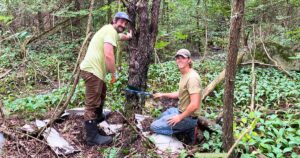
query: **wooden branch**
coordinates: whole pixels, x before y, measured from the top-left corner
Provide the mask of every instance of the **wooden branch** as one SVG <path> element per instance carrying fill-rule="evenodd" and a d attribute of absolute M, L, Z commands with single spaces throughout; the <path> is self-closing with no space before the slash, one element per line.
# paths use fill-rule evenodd
<path fill-rule="evenodd" d="M 279 69 L 281 68 L 275 65 L 267 64 L 260 61 L 256 61 L 258 60 L 254 61 L 254 64 L 257 66 L 268 67 L 272 67 L 277 69 L 277 70 L 282 72 L 288 76 L 282 69 Z M 250 61 L 248 61 L 240 64 L 243 66 L 252 64 L 252 62 Z"/>
<path fill-rule="evenodd" d="M 39 74 L 45 77 L 50 83 L 54 88 L 55 86 L 54 81 L 51 80 L 48 76 L 44 74 L 44 71 L 40 70 L 33 60 L 30 61 L 34 64 L 32 65 L 37 71 L 41 72 Z"/>
<path fill-rule="evenodd" d="M 14 140 L 18 140 L 18 136 L 15 134 L 20 134 L 27 135 L 25 136 L 33 139 L 40 143 L 45 145 L 49 147 L 50 147 L 51 150 L 55 153 L 57 157 L 59 157 L 52 149 L 48 143 L 41 140 L 26 133 L 16 130 L 11 131 L 5 127 L 1 126 L 3 127 L 0 127 L 0 131 L 2 132 L 10 138 Z"/>
<path fill-rule="evenodd" d="M 89 36 L 87 35 L 91 32 L 92 22 L 92 15 L 94 4 L 94 0 L 91 0 L 89 11 L 89 16 L 87 25 L 86 30 L 86 36 Z"/>
<path fill-rule="evenodd" d="M 5 76 L 9 74 L 12 70 L 13 69 L 10 69 L 8 70 L 0 76 L 0 79 L 4 78 Z"/>
<path fill-rule="evenodd" d="M 150 140 L 143 135 L 136 129 L 134 125 L 132 125 L 130 121 L 120 112 L 118 112 L 123 118 L 130 126 L 141 138 L 150 148 L 155 149 L 156 148 Z"/>
<path fill-rule="evenodd" d="M 246 134 L 252 130 L 252 125 L 253 127 L 255 123 L 256 124 L 257 119 L 255 119 L 248 127 L 239 137 L 232 146 L 229 150 L 227 154 L 227 158 L 230 157 L 231 153 L 232 153 L 234 148 L 236 147 L 239 142 L 244 136 Z"/>
<path fill-rule="evenodd" d="M 121 0 L 123 4 L 126 8 L 128 8 L 128 4 L 129 2 L 125 0 Z"/>
<path fill-rule="evenodd" d="M 41 128 L 38 135 L 41 135 L 46 128 L 52 125 L 54 121 L 60 117 L 64 112 L 68 105 L 74 93 L 79 80 L 80 74 L 80 69 L 78 68 L 80 63 L 81 63 L 81 56 L 84 56 L 86 52 L 88 40 L 92 34 L 93 33 L 87 33 L 87 36 L 86 36 L 84 41 L 81 47 L 78 57 L 78 59 L 73 72 L 74 73 L 76 73 L 71 91 L 70 91 L 68 96 L 61 109 L 46 125 L 45 127 Z M 91 21 L 92 17 L 92 12 L 94 1 L 95 0 L 91 0 L 90 11 L 89 18 L 88 22 L 89 21 Z M 91 26 L 91 22 L 89 22 L 87 26 L 87 31 L 90 31 Z M 72 77 L 75 75 L 73 73 Z"/>
<path fill-rule="evenodd" d="M 0 110 L 1 118 L 3 121 L 3 125 L 5 122 L 5 117 L 2 107 L 4 107 L 1 99 L 0 102 Z"/>
<path fill-rule="evenodd" d="M 276 66 L 275 65 L 267 64 L 257 60 L 255 60 L 254 63 L 256 66 L 260 66 L 271 67 L 275 67 L 276 69 Z M 243 65 L 241 66 L 248 65 L 252 64 L 252 61 L 247 61 L 240 64 Z"/>
<path fill-rule="evenodd" d="M 208 129 L 212 131 L 216 131 L 211 127 L 214 127 L 216 124 L 216 122 L 210 120 L 204 117 L 200 116 L 198 116 L 198 125 L 200 128 L 204 128 L 203 127 Z"/>
<path fill-rule="evenodd" d="M 220 82 L 224 80 L 225 76 L 225 68 L 209 85 L 203 90 L 202 95 L 203 96 L 202 99 L 203 100 L 209 95 Z M 245 53 L 246 52 L 242 52 L 238 55 L 236 63 L 237 65 L 240 64 Z"/>
<path fill-rule="evenodd" d="M 255 107 L 255 98 L 256 82 L 255 66 L 254 60 L 255 62 L 255 47 L 254 48 L 254 51 L 251 51 L 251 48 L 250 51 L 252 59 L 252 65 L 251 63 L 252 67 L 251 69 L 252 77 L 252 87 L 251 100 L 250 107 L 251 111 L 253 111 Z M 255 28 L 253 25 L 253 30 L 254 40 L 255 38 Z M 255 40 L 254 41 L 254 46 L 257 46 L 256 45 Z M 249 36 L 249 32 L 247 37 L 248 38 Z"/>
<path fill-rule="evenodd" d="M 289 77 L 293 77 L 289 74 L 289 72 L 285 70 L 282 66 L 280 66 L 276 60 L 275 60 L 269 55 L 268 50 L 267 50 L 262 38 L 262 37 L 261 33 L 262 35 L 261 27 L 260 25 L 260 38 L 259 38 L 263 46 L 265 52 L 267 56 L 275 65 L 275 66 Z"/>
<path fill-rule="evenodd" d="M 161 0 L 153 0 L 152 5 L 151 20 L 150 25 L 149 32 L 151 36 L 150 38 L 151 46 L 151 50 L 153 50 L 156 40 L 156 38 L 158 31 L 158 27 L 159 15 Z"/>

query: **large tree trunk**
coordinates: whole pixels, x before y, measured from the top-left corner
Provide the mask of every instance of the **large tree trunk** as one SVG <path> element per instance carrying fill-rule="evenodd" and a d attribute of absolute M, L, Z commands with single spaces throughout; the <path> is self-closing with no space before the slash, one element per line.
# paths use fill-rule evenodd
<path fill-rule="evenodd" d="M 228 151 L 234 143 L 233 132 L 233 109 L 234 91 L 234 87 L 236 71 L 236 63 L 239 45 L 240 33 L 243 15 L 244 13 L 244 0 L 234 0 L 233 3 L 232 8 L 231 21 L 228 51 L 225 76 L 226 76 L 225 81 L 224 102 L 224 121 L 222 129 L 223 133 L 223 150 Z"/>
<path fill-rule="evenodd" d="M 139 1 L 135 0 L 130 3 L 126 4 L 130 18 L 132 19 L 132 27 L 134 35 L 132 40 L 129 43 L 129 51 L 130 49 L 129 58 L 129 72 L 128 85 L 137 88 L 141 90 L 146 90 L 147 86 L 147 76 L 148 70 L 154 47 L 156 37 L 158 29 L 158 18 L 160 6 L 160 0 L 153 0 L 152 3 L 147 0 L 141 0 Z M 126 115 L 131 117 L 134 112 L 140 113 L 145 102 L 144 97 L 140 96 L 134 94 L 126 93 Z M 152 5 L 151 14 L 148 10 L 148 6 Z"/>

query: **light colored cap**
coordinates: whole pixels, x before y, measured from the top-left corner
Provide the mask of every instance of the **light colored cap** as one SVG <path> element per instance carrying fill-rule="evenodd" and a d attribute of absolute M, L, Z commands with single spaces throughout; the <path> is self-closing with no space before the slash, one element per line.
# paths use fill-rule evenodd
<path fill-rule="evenodd" d="M 189 50 L 185 49 L 181 49 L 179 50 L 178 50 L 175 56 L 176 57 L 180 55 L 181 56 L 185 57 L 186 58 L 190 58 L 191 56 L 191 54 Z"/>

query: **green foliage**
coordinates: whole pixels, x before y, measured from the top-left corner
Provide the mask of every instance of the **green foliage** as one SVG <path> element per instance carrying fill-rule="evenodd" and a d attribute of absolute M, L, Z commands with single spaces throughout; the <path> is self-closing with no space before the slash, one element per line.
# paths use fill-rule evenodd
<path fill-rule="evenodd" d="M 106 158 L 117 158 L 117 154 L 120 149 L 118 148 L 113 147 L 109 148 L 104 148 L 106 149 L 101 148 L 99 151 L 101 154 L 102 155 Z"/>
<path fill-rule="evenodd" d="M 283 115 L 274 114 L 272 115 L 268 115 L 264 118 L 259 116 L 258 122 L 255 129 L 251 132 L 245 136 L 239 144 L 240 148 L 239 151 L 247 153 L 251 153 L 250 147 L 257 147 L 259 152 L 267 155 L 271 157 L 275 157 L 272 155 L 276 155 L 278 157 L 286 157 L 286 156 L 294 153 L 293 149 L 300 145 L 300 137 L 297 133 L 300 127 L 298 115 L 289 110 L 290 111 Z M 252 154 L 256 154 L 253 151 Z M 246 155 L 244 156 L 249 156 L 250 154 Z"/>
<path fill-rule="evenodd" d="M 0 23 L 3 23 L 7 24 L 14 18 L 12 16 L 8 16 L 0 15 Z"/>
<path fill-rule="evenodd" d="M 296 42 L 300 42 L 300 27 L 296 28 L 286 32 L 286 36 L 287 36 L 293 40 L 298 41 Z"/>

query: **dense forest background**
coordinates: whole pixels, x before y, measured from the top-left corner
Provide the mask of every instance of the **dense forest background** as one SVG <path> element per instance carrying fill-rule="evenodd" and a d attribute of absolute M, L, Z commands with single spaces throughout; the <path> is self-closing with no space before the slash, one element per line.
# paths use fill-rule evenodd
<path fill-rule="evenodd" d="M 233 135 L 236 140 L 240 138 L 236 148 L 237 155 L 241 157 L 299 157 L 300 153 L 300 46 L 300 0 L 247 0 L 245 6 L 239 48 L 239 52 L 245 52 L 243 59 L 237 70 L 235 82 Z M 71 93 L 71 86 L 74 79 L 74 72 L 81 47 L 87 35 L 86 30 L 88 23 L 90 1 L 78 0 L 0 0 L 0 86 L 1 130 L 7 129 L 15 129 L 24 124 L 37 118 L 43 119 L 50 118 L 58 105 Z M 216 0 L 179 0 L 161 0 L 158 18 L 158 31 L 153 52 L 151 52 L 150 65 L 147 78 L 147 91 L 161 91 L 166 92 L 176 90 L 179 79 L 179 74 L 173 57 L 175 52 L 182 47 L 191 50 L 194 62 L 194 67 L 200 74 L 204 88 L 216 78 L 225 67 L 229 42 L 230 18 L 236 15 L 231 15 L 232 1 Z M 218 116 L 222 113 L 224 90 L 223 82 L 220 82 L 214 89 L 203 101 L 202 109 L 204 117 L 216 123 L 213 130 L 205 130 L 203 134 L 204 140 L 192 153 L 188 149 L 180 153 L 179 157 L 184 157 L 189 154 L 195 156 L 204 152 L 216 153 L 223 152 L 222 145 L 222 119 Z M 120 45 L 116 54 L 120 77 L 115 84 L 108 84 L 108 93 L 106 105 L 113 110 L 126 110 L 124 103 L 126 99 L 123 90 L 127 86 L 128 78 L 128 66 L 130 62 L 129 52 L 133 49 L 131 45 L 125 42 Z M 92 16 L 91 31 L 94 33 L 105 24 L 110 23 L 114 14 L 118 11 L 128 11 L 127 5 L 132 1 L 120 0 L 94 1 Z M 80 80 L 68 104 L 68 108 L 84 106 L 84 83 Z M 96 153 L 105 157 L 113 156 L 120 157 L 120 150 L 123 146 L 114 145 L 101 150 L 95 149 Z M 163 111 L 163 106 L 154 108 L 144 106 L 143 113 L 156 117 Z M 145 154 L 153 154 L 152 157 L 159 156 L 152 150 L 144 149 L 140 152 L 135 152 L 131 149 L 127 149 L 132 156 L 141 157 Z M 2 153 L 5 157 L 14 145 L 6 143 Z M 14 119 L 23 120 L 18 124 L 12 123 Z"/>

